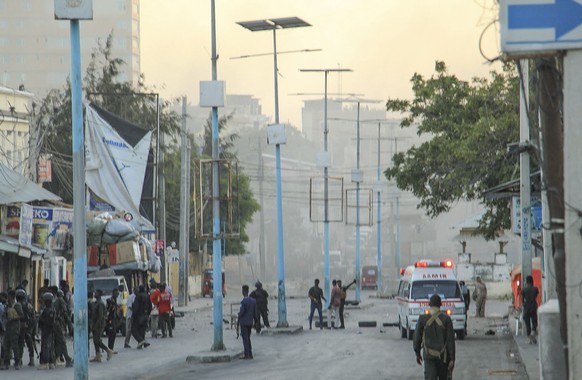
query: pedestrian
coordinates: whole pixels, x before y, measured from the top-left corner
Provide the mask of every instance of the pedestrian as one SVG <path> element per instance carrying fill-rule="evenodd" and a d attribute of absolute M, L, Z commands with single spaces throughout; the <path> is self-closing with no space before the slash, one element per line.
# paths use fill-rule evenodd
<path fill-rule="evenodd" d="M 119 324 L 120 317 L 119 316 L 118 305 L 117 298 L 119 294 L 119 290 L 117 288 L 113 288 L 111 297 L 107 301 L 107 310 L 106 325 L 105 330 L 108 337 L 108 347 L 116 353 L 114 350 L 115 341 Z"/>
<path fill-rule="evenodd" d="M 69 321 L 68 307 L 64 298 L 64 293 L 62 290 L 58 290 L 57 297 L 54 301 L 55 321 L 53 330 L 54 334 L 54 342 L 55 358 L 64 358 L 66 363 L 66 367 L 73 367 L 73 360 L 68 354 L 67 345 L 65 335 Z"/>
<path fill-rule="evenodd" d="M 538 309 L 537 299 L 539 292 L 538 288 L 534 286 L 533 276 L 529 275 L 526 278 L 526 286 L 522 288 L 521 294 L 523 302 L 523 319 L 525 323 L 528 339 L 530 344 L 536 344 L 537 342 L 536 336 L 538 320 L 537 319 L 537 307 Z"/>
<path fill-rule="evenodd" d="M 351 283 L 345 286 L 342 286 L 342 281 L 338 279 L 338 286 L 340 287 L 341 291 L 341 301 L 339 309 L 340 329 L 345 329 L 344 318 L 344 308 L 347 296 L 347 290 L 356 282 L 355 278 Z"/>
<path fill-rule="evenodd" d="M 49 279 L 44 279 L 43 281 L 43 285 L 38 291 L 38 310 L 41 310 L 44 306 L 44 302 L 42 298 L 42 296 L 46 293 L 50 291 L 50 284 Z"/>
<path fill-rule="evenodd" d="M 23 279 L 21 283 L 17 286 L 15 290 L 23 289 L 26 293 L 27 291 L 27 287 L 29 283 L 27 279 Z"/>
<path fill-rule="evenodd" d="M 157 305 L 157 301 L 153 302 L 159 297 L 159 289 L 156 283 L 156 287 L 151 289 L 150 298 L 151 308 L 150 319 L 150 323 L 151 337 L 156 338 L 159 336 L 158 332 L 159 322 L 159 310 Z"/>
<path fill-rule="evenodd" d="M 320 325 L 320 329 L 323 329 L 322 303 L 322 299 L 327 302 L 324 296 L 321 288 L 319 288 L 319 283 L 320 283 L 319 279 L 314 279 L 314 286 L 310 288 L 308 292 L 308 296 L 311 301 L 311 305 L 309 319 L 309 325 L 310 331 L 312 328 L 312 321 L 315 310 L 317 310 L 319 315 Z"/>
<path fill-rule="evenodd" d="M 330 299 L 330 304 L 328 310 L 328 329 L 332 328 L 336 329 L 338 328 L 337 323 L 331 322 L 334 317 L 336 322 L 339 320 L 339 308 L 341 304 L 341 291 L 336 280 L 332 280 L 332 287 Z"/>
<path fill-rule="evenodd" d="M 126 317 L 126 333 L 125 337 L 124 348 L 131 348 L 130 343 L 129 345 L 132 334 L 132 319 L 133 321 L 132 315 L 133 313 L 132 306 L 138 292 L 138 288 L 134 287 L 132 292 L 129 296 L 126 303 L 127 310 Z M 138 342 L 139 344 L 139 339 Z"/>
<path fill-rule="evenodd" d="M 90 358 L 91 335 L 91 332 L 93 323 L 92 319 L 93 309 L 94 296 L 94 292 L 89 290 L 87 295 L 88 305 L 87 311 L 88 329 L 88 352 Z"/>
<path fill-rule="evenodd" d="M 74 334 L 74 330 L 72 318 L 74 307 L 73 295 L 67 282 L 63 279 L 61 286 L 61 290 L 63 291 L 65 303 L 66 303 L 68 317 L 66 320 L 68 333 L 71 338 Z"/>
<path fill-rule="evenodd" d="M 93 302 L 92 323 L 92 329 L 93 339 L 96 355 L 91 361 L 100 363 L 102 360 L 100 349 L 107 353 L 107 361 L 111 360 L 115 352 L 112 350 L 103 343 L 101 338 L 105 329 L 106 319 L 106 307 L 102 300 L 102 296 L 103 292 L 100 288 L 95 291 L 95 301 Z"/>
<path fill-rule="evenodd" d="M 244 355 L 243 359 L 253 359 L 251 339 L 250 338 L 252 328 L 255 322 L 256 304 L 255 299 L 249 297 L 249 285 L 242 285 L 242 293 L 243 297 L 238 315 L 238 324 L 240 328 L 240 334 L 242 338 L 244 350 Z"/>
<path fill-rule="evenodd" d="M 473 294 L 473 298 L 476 302 L 476 312 L 475 317 L 485 317 L 485 305 L 487 297 L 487 289 L 481 278 L 482 277 L 476 277 L 476 285 L 475 290 Z"/>
<path fill-rule="evenodd" d="M 465 314 L 467 314 L 469 310 L 470 300 L 471 302 L 470 295 L 470 291 L 465 282 L 460 280 L 459 284 L 461 289 L 461 293 L 465 304 Z"/>
<path fill-rule="evenodd" d="M 152 304 L 144 286 L 140 285 L 138 289 L 134 289 L 135 294 L 135 298 L 132 304 L 132 316 L 131 333 L 136 341 L 138 342 L 137 348 L 148 347 L 150 344 L 145 339 L 148 320 L 152 309 Z M 126 334 L 130 334 L 129 330 Z"/>
<path fill-rule="evenodd" d="M 256 289 L 251 292 L 250 295 L 251 298 L 255 299 L 256 303 L 259 325 L 258 331 L 260 331 L 260 323 L 261 317 L 266 328 L 270 328 L 268 316 L 268 299 L 269 295 L 267 291 L 263 287 L 261 282 L 257 281 L 255 284 Z"/>
<path fill-rule="evenodd" d="M 40 364 L 39 370 L 48 369 L 54 369 L 56 360 L 55 356 L 54 337 L 54 330 L 56 314 L 53 304 L 53 295 L 49 290 L 40 296 L 43 301 L 43 307 L 40 313 L 38 324 L 41 331 L 41 349 L 39 362 Z"/>
<path fill-rule="evenodd" d="M 434 293 L 429 300 L 429 314 L 424 314 L 420 315 L 414 332 L 413 341 L 413 348 L 416 355 L 416 361 L 420 366 L 424 362 L 424 370 L 425 380 L 447 380 L 452 377 L 455 361 L 455 347 L 454 332 L 451 318 L 445 313 L 440 310 L 442 303 L 440 296 Z M 424 352 L 421 356 L 421 348 Z"/>
<path fill-rule="evenodd" d="M 19 341 L 21 324 L 20 321 L 23 317 L 23 311 L 20 303 L 16 302 L 16 294 L 15 290 L 10 290 L 8 293 L 8 300 L 6 306 L 6 321 L 5 335 L 3 340 L 4 360 L 4 366 L 0 367 L 0 368 L 5 370 L 9 369 L 11 359 L 14 354 L 14 368 L 19 371 L 20 367 L 20 352 Z"/>
<path fill-rule="evenodd" d="M 2 291 L 0 294 L 0 368 L 3 367 L 4 351 L 3 345 L 3 341 L 5 333 L 6 323 L 7 323 L 5 310 L 6 308 L 8 294 Z"/>
<path fill-rule="evenodd" d="M 29 307 L 28 298 L 24 289 L 19 289 L 15 291 L 16 297 L 16 301 L 20 303 L 23 311 L 23 315 L 20 322 L 21 326 L 19 338 L 19 345 L 20 351 L 19 355 L 21 359 L 20 365 L 23 365 L 22 361 L 25 344 L 27 348 L 29 356 L 29 366 L 34 366 L 34 354 L 35 356 L 33 340 L 30 332 L 33 330 L 35 322 L 35 316 L 31 304 Z"/>
<path fill-rule="evenodd" d="M 159 288 L 159 291 L 154 298 L 154 303 L 157 307 L 159 311 L 159 327 L 162 332 L 162 339 L 169 335 L 171 339 L 173 336 L 172 331 L 172 327 L 170 319 L 172 297 L 170 292 L 166 291 L 166 287 L 165 283 L 162 283 Z"/>

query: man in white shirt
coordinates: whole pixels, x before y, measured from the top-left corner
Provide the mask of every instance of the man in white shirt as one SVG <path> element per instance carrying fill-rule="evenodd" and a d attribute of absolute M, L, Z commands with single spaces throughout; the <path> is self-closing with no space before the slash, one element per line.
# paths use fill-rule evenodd
<path fill-rule="evenodd" d="M 130 344 L 129 343 L 131 338 L 132 324 L 132 306 L 135 299 L 138 291 L 138 287 L 134 287 L 133 290 L 132 294 L 128 297 L 127 304 L 126 328 L 125 342 L 124 347 L 127 348 L 131 348 Z"/>

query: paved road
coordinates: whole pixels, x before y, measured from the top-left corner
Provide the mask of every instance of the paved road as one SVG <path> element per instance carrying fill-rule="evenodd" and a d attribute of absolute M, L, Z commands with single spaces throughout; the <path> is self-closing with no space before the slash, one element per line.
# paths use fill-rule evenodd
<path fill-rule="evenodd" d="M 422 368 L 416 364 L 410 340 L 400 338 L 397 327 L 382 327 L 382 323 L 396 321 L 396 303 L 392 300 L 369 298 L 374 293 L 364 291 L 362 295 L 361 309 L 347 309 L 346 330 L 309 330 L 307 321 L 308 303 L 306 299 L 287 299 L 288 323 L 302 325 L 305 330 L 297 335 L 253 335 L 254 361 L 236 360 L 226 363 L 198 364 L 186 364 L 186 356 L 209 350 L 213 342 L 212 309 L 212 299 L 193 299 L 184 317 L 177 320 L 178 326 L 173 338 L 151 340 L 152 345 L 145 350 L 123 349 L 123 338 L 119 337 L 116 342 L 119 352 L 110 363 L 89 364 L 89 379 L 189 379 L 193 378 L 250 380 L 271 379 L 422 379 Z M 507 322 L 502 318 L 508 302 L 489 301 L 487 308 L 488 319 L 469 319 L 469 336 L 463 341 L 457 341 L 457 367 L 455 371 L 455 379 L 527 379 L 513 340 L 507 331 Z M 2 378 L 11 374 L 10 380 L 29 379 L 38 375 L 44 379 L 73 379 L 73 370 L 61 367 L 51 371 L 37 371 L 33 368 L 26 367 L 19 371 L 0 372 Z M 224 343 L 230 349 L 242 349 L 242 341 L 236 340 L 234 331 L 224 324 Z M 238 297 L 229 295 L 223 308 L 225 319 L 230 312 L 229 302 L 238 302 Z M 378 321 L 378 328 L 358 328 L 358 321 Z M 271 300 L 271 310 L 277 310 L 276 300 Z M 484 335 L 487 330 L 495 331 L 495 335 Z M 276 325 L 275 316 L 273 312 L 271 325 Z"/>

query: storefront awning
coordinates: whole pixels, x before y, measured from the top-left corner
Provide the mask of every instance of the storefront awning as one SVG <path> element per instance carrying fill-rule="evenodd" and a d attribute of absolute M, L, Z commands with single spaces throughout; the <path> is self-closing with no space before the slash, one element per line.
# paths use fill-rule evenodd
<path fill-rule="evenodd" d="M 3 164 L 0 163 L 0 173 L 2 180 L 0 183 L 0 204 L 26 203 L 29 202 L 43 200 L 51 200 L 56 201 L 61 199 L 60 197 L 45 189 L 18 173 Z"/>
<path fill-rule="evenodd" d="M 18 239 L 3 235 L 0 235 L 0 251 L 3 252 L 13 253 L 25 258 L 31 258 L 34 260 L 36 260 L 43 255 L 46 254 L 47 250 L 43 248 L 39 247 L 34 244 L 29 246 L 20 244 Z"/>

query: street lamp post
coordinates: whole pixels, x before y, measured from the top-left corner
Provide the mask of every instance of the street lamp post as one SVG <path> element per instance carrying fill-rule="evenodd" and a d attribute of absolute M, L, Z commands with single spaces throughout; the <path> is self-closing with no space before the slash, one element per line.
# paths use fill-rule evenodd
<path fill-rule="evenodd" d="M 326 162 L 324 166 L 324 291 L 326 299 L 326 309 L 329 305 L 330 295 L 331 294 L 330 281 L 329 254 L 329 216 L 328 181 L 328 170 L 329 162 Z M 327 80 L 329 72 L 351 72 L 351 69 L 300 69 L 301 72 L 315 72 L 324 73 L 324 151 L 327 156 L 328 149 L 327 136 L 328 132 L 327 103 Z"/>
<path fill-rule="evenodd" d="M 278 252 L 278 320 L 277 327 L 288 327 L 286 306 L 284 272 L 284 255 L 283 232 L 282 194 L 281 185 L 281 166 L 280 147 L 281 141 L 277 140 L 275 143 L 276 155 L 276 195 L 277 217 L 277 232 L 278 238 L 277 242 Z M 274 83 L 275 117 L 275 128 L 279 127 L 278 81 L 276 33 L 277 29 L 283 29 L 312 26 L 298 17 L 288 17 L 286 18 L 266 19 L 253 21 L 237 22 L 241 26 L 253 32 L 258 31 L 272 30 L 273 34 Z"/>

